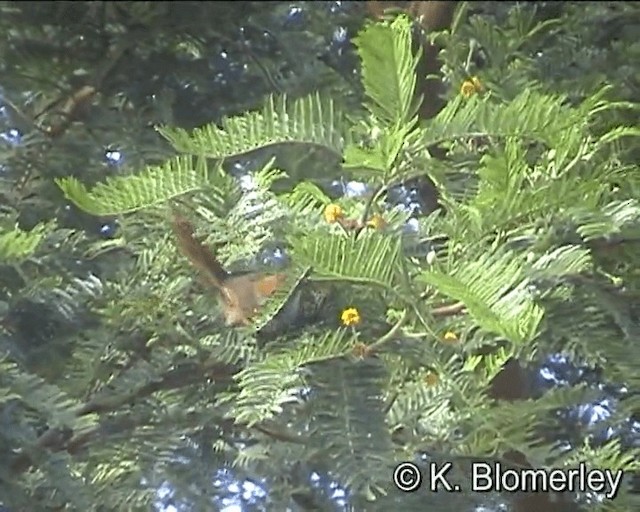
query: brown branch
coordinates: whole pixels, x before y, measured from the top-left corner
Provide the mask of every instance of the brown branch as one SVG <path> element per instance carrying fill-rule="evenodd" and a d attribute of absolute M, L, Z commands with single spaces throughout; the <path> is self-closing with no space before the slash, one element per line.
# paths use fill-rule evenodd
<path fill-rule="evenodd" d="M 458 302 L 450 305 L 441 306 L 433 309 L 430 313 L 434 316 L 452 316 L 461 313 L 465 310 L 465 306 L 462 302 Z"/>
<path fill-rule="evenodd" d="M 197 365 L 185 365 L 167 372 L 161 379 L 147 384 L 127 394 L 101 398 L 95 397 L 85 404 L 78 412 L 78 416 L 96 413 L 112 412 L 122 405 L 142 397 L 148 396 L 160 390 L 173 390 L 182 388 L 198 382 L 207 377 L 213 378 L 217 380 L 227 380 L 238 371 L 237 367 L 216 362 L 208 366 L 201 368 Z"/>
<path fill-rule="evenodd" d="M 160 390 L 179 389 L 201 381 L 206 378 L 218 380 L 229 380 L 239 369 L 234 366 L 216 362 L 202 367 L 195 365 L 186 365 L 169 371 L 159 380 L 145 385 L 129 393 L 113 397 L 93 398 L 77 411 L 76 416 L 80 417 L 94 413 L 106 413 L 115 411 L 121 406 L 132 401 L 148 396 Z M 100 434 L 101 425 L 75 436 L 71 429 L 57 428 L 50 428 L 39 437 L 31 448 L 17 456 L 11 463 L 11 470 L 16 474 L 22 473 L 30 468 L 34 463 L 31 453 L 37 451 L 48 450 L 52 452 L 67 451 L 71 453 L 77 453 Z"/>
<path fill-rule="evenodd" d="M 288 442 L 298 444 L 306 444 L 308 440 L 307 436 L 302 436 L 288 430 L 280 428 L 276 428 L 275 425 L 263 423 L 252 426 L 256 431 L 260 432 L 275 440 L 283 442 Z"/>
<path fill-rule="evenodd" d="M 209 378 L 219 381 L 228 380 L 239 370 L 236 366 L 215 362 L 203 367 L 195 365 L 186 365 L 168 372 L 159 380 L 145 385 L 130 393 L 113 397 L 94 398 L 81 407 L 76 414 L 79 417 L 94 413 L 106 413 L 116 411 L 120 406 L 162 390 L 183 388 Z M 31 448 L 17 456 L 11 463 L 11 469 L 14 474 L 24 473 L 34 464 L 33 453 L 38 451 L 47 450 L 51 452 L 67 451 L 71 455 L 78 454 L 92 443 L 108 434 L 132 432 L 140 426 L 127 417 L 107 423 L 103 422 L 90 429 L 74 435 L 72 429 L 51 428 L 42 434 Z M 236 423 L 236 427 L 252 429 L 278 441 L 302 444 L 307 442 L 307 438 L 277 427 L 273 423 L 250 426 Z"/>
<path fill-rule="evenodd" d="M 101 89 L 104 80 L 113 70 L 133 43 L 132 39 L 128 38 L 122 43 L 114 46 L 94 75 L 88 83 L 79 87 L 67 97 L 60 97 L 51 103 L 35 116 L 34 121 L 36 127 L 50 138 L 57 138 L 64 134 L 72 123 L 82 117 L 89 103 Z M 63 106 L 55 112 L 59 119 L 47 126 L 36 122 L 37 119 L 60 104 Z"/>

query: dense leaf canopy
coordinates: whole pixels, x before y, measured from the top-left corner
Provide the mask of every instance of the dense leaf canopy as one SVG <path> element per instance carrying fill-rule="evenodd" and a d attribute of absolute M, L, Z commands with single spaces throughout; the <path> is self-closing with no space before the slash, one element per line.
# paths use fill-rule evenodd
<path fill-rule="evenodd" d="M 518 494 L 473 492 L 468 482 L 471 465 L 484 460 L 511 468 L 597 468 L 625 472 L 615 500 L 602 493 L 569 493 L 551 500 L 564 510 L 638 510 L 640 347 L 640 291 L 639 44 L 640 11 L 637 3 L 459 3 L 451 29 L 428 35 L 440 44 L 446 104 L 432 119 L 421 117 L 422 78 L 415 22 L 404 13 L 366 20 L 363 4 L 256 2 L 49 2 L 0 4 L 0 113 L 0 505 L 9 511 L 234 510 L 527 510 Z M 220 311 L 230 303 L 199 281 L 170 228 L 176 214 L 192 222 L 197 237 L 234 276 L 285 275 L 247 325 L 227 326 Z M 427 464 L 452 462 L 451 482 L 462 486 L 462 493 L 401 493 L 392 482 L 393 469 L 404 460 L 426 471 Z"/>

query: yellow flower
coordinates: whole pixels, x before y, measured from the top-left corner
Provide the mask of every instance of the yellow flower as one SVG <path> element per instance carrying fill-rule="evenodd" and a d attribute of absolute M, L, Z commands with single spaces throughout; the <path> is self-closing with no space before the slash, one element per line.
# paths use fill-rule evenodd
<path fill-rule="evenodd" d="M 444 334 L 443 338 L 445 342 L 454 342 L 458 341 L 458 337 L 457 336 L 454 332 L 448 331 Z"/>
<path fill-rule="evenodd" d="M 428 385 L 426 386 L 432 387 L 438 384 L 439 382 L 439 378 L 437 374 L 435 372 L 429 371 L 424 378 L 424 382 Z"/>
<path fill-rule="evenodd" d="M 374 229 L 379 230 L 383 229 L 386 225 L 386 221 L 385 220 L 380 214 L 374 214 L 367 222 L 367 226 L 368 226 Z"/>
<path fill-rule="evenodd" d="M 466 98 L 468 98 L 472 96 L 476 91 L 475 87 L 472 81 L 468 80 L 465 80 L 462 84 L 460 91 L 461 94 Z"/>
<path fill-rule="evenodd" d="M 461 86 L 460 93 L 466 98 L 470 98 L 473 94 L 482 92 L 485 89 L 478 77 L 474 76 L 474 77 L 464 81 Z"/>
<path fill-rule="evenodd" d="M 329 223 L 334 223 L 343 217 L 343 212 L 342 208 L 338 205 L 333 203 L 326 206 L 324 210 L 324 216 L 325 220 Z"/>
<path fill-rule="evenodd" d="M 351 307 L 344 310 L 341 315 L 341 320 L 344 326 L 348 326 L 357 325 L 361 320 L 359 312 L 356 308 Z"/>

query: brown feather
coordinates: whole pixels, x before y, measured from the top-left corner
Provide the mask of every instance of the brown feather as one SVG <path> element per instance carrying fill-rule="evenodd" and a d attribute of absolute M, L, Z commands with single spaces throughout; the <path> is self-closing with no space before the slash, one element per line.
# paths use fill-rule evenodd
<path fill-rule="evenodd" d="M 274 292 L 284 279 L 284 274 L 268 275 L 253 273 L 234 276 L 229 274 L 218 260 L 213 252 L 196 239 L 192 224 L 179 214 L 175 214 L 172 223 L 172 227 L 176 237 L 177 245 L 181 252 L 204 276 L 209 284 L 218 291 L 221 301 L 227 325 L 249 325 L 251 317 L 255 314 L 266 298 Z"/>

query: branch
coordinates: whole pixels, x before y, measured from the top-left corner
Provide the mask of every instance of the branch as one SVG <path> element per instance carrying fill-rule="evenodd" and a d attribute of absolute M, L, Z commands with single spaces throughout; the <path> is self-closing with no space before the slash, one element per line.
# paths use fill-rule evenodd
<path fill-rule="evenodd" d="M 464 311 L 465 306 L 462 302 L 458 302 L 453 304 L 437 307 L 430 311 L 433 316 L 452 316 L 460 313 Z"/>
<path fill-rule="evenodd" d="M 211 378 L 218 381 L 229 380 L 238 370 L 236 366 L 214 362 L 212 364 L 201 366 L 190 364 L 169 371 L 159 380 L 145 385 L 127 394 L 111 397 L 93 398 L 77 411 L 76 416 L 80 417 L 94 413 L 106 413 L 115 411 L 121 406 L 132 401 L 148 396 L 160 390 L 179 389 L 201 381 L 206 378 Z M 39 437 L 29 452 L 47 450 L 53 452 L 66 451 L 71 454 L 76 453 L 101 434 L 102 424 L 75 436 L 72 429 L 65 428 L 50 428 Z M 34 463 L 31 455 L 27 452 L 23 452 L 12 461 L 10 467 L 16 475 L 29 469 Z M 131 423 L 128 428 L 135 429 L 137 425 Z"/>

